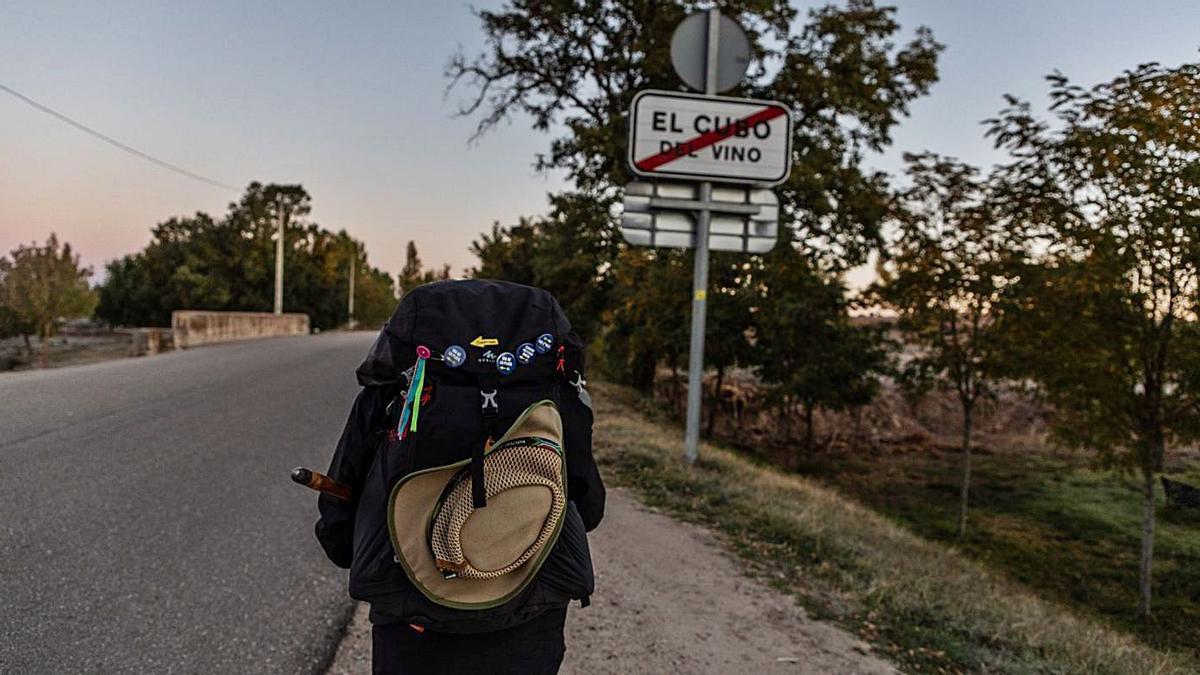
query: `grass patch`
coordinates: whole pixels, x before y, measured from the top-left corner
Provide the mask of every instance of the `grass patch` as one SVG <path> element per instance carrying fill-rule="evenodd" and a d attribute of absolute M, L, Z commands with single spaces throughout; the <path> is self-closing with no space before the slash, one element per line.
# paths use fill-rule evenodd
<path fill-rule="evenodd" d="M 812 614 L 833 620 L 864 638 L 908 672 L 1111 673 L 1194 673 L 1200 666 L 1191 654 L 1156 649 L 1090 618 L 1078 616 L 1060 603 L 1037 597 L 1023 585 L 992 572 L 952 548 L 914 535 L 910 530 L 812 480 L 785 474 L 732 452 L 706 444 L 700 463 L 688 467 L 682 460 L 679 428 L 663 422 L 646 400 L 630 390 L 602 383 L 593 387 L 596 405 L 595 452 L 609 480 L 633 487 L 646 502 L 688 521 L 699 522 L 721 532 L 730 549 L 744 560 L 749 573 L 796 597 Z"/>
<path fill-rule="evenodd" d="M 1146 622 L 1135 615 L 1141 519 L 1141 491 L 1135 479 L 1089 469 L 1080 459 L 1000 452 L 975 457 L 968 536 L 960 540 L 956 535 L 959 458 L 956 454 L 887 456 L 815 455 L 801 469 L 929 539 L 951 543 L 963 552 L 1038 592 L 1130 633 L 1152 646 L 1200 653 L 1200 519 L 1193 510 L 1167 508 L 1161 491 L 1155 542 L 1154 618 Z M 1196 483 L 1199 477 L 1186 473 L 1172 474 Z"/>

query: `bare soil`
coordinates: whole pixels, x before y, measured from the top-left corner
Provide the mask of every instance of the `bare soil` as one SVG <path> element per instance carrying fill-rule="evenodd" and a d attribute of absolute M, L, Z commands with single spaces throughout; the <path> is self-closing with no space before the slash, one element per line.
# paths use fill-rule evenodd
<path fill-rule="evenodd" d="M 50 367 L 62 367 L 128 357 L 132 356 L 129 334 L 113 333 L 105 333 L 94 335 L 59 335 L 50 339 Z M 36 338 L 31 340 L 32 350 L 28 349 L 21 338 L 0 339 L 0 372 L 39 368 L 40 343 Z"/>
<path fill-rule="evenodd" d="M 713 534 L 700 526 L 682 523 L 643 507 L 625 489 L 611 489 L 604 523 L 590 537 L 598 587 L 589 608 L 570 610 L 567 628 L 567 652 L 561 673 L 837 673 L 897 673 L 890 664 L 870 652 L 870 646 L 839 628 L 811 619 L 792 599 L 744 576 L 736 562 L 723 552 Z M 329 672 L 338 675 L 370 673 L 370 631 L 364 604 L 355 615 Z"/>

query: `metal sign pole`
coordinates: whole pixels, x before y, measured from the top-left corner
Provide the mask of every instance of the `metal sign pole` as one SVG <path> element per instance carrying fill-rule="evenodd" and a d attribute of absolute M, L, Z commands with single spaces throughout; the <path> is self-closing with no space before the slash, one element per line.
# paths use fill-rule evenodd
<path fill-rule="evenodd" d="M 285 221 L 282 196 L 277 193 L 277 232 L 275 269 L 274 314 L 278 315 L 283 313 L 284 248 Z"/>
<path fill-rule="evenodd" d="M 688 403 L 686 416 L 685 449 L 686 461 L 690 464 L 695 462 L 698 456 L 702 404 L 707 296 L 709 269 L 709 236 L 712 195 L 712 182 L 704 181 L 699 184 L 699 200 L 702 204 L 697 212 L 697 219 L 689 357 Z M 717 91 L 718 57 L 721 12 L 715 7 L 708 11 L 707 42 L 705 80 L 705 95 L 715 95 Z"/>

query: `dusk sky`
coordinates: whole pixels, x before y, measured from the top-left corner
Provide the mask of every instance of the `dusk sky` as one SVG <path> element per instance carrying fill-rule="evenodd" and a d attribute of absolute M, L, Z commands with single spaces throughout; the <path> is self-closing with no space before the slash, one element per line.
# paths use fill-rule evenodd
<path fill-rule="evenodd" d="M 302 183 L 314 197 L 313 219 L 331 230 L 344 229 L 366 242 L 370 262 L 394 273 L 403 265 L 405 242 L 414 239 L 427 265 L 449 262 L 456 272 L 473 264 L 467 245 L 496 219 L 505 224 L 546 210 L 546 193 L 562 186 L 560 177 L 535 174 L 531 161 L 550 141 L 519 117 L 473 144 L 467 143 L 475 121 L 452 116 L 466 90 L 445 96 L 444 65 L 459 47 L 472 54 L 481 48 L 481 31 L 467 3 L 293 3 L 15 2 L 0 2 L 0 82 L 122 142 L 220 182 L 243 186 L 250 181 Z M 900 0 L 898 16 L 907 36 L 923 23 L 948 47 L 940 63 L 941 80 L 898 129 L 893 149 L 873 165 L 894 172 L 902 152 L 929 149 L 985 165 L 999 158 L 982 135 L 979 121 L 996 113 L 1006 92 L 1045 104 L 1044 75 L 1058 68 L 1078 83 L 1091 85 L 1146 60 L 1173 64 L 1196 59 L 1200 38 L 1200 4 L 1194 0 L 1145 2 L 1121 0 L 1064 1 Z M 220 215 L 238 193 L 195 181 L 130 156 L 0 91 L 0 254 L 55 231 L 100 272 L 105 261 L 142 248 L 154 223 L 198 210 Z"/>

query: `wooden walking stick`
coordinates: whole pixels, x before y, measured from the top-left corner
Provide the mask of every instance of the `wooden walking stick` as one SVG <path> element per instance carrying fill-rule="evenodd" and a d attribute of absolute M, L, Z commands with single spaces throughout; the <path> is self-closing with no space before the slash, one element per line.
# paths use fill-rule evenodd
<path fill-rule="evenodd" d="M 297 467 L 291 471 L 291 479 L 297 483 L 331 496 L 342 501 L 350 501 L 352 492 L 350 487 L 342 483 L 338 482 L 323 474 L 304 467 Z"/>

